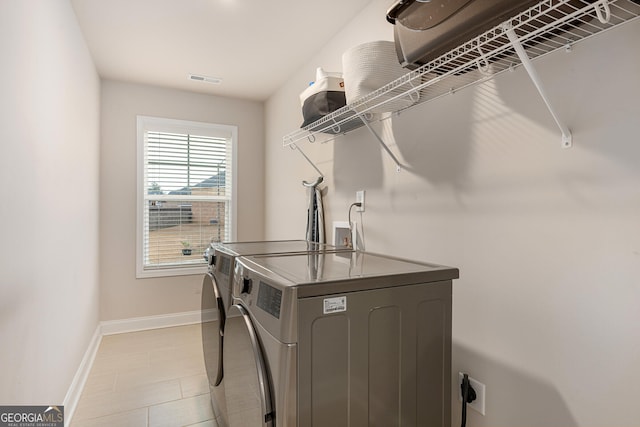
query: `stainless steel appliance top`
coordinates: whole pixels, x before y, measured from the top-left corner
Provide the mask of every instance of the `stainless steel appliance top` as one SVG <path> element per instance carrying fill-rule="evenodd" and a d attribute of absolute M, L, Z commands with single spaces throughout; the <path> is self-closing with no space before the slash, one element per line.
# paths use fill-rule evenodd
<path fill-rule="evenodd" d="M 228 270 L 234 268 L 231 264 L 234 258 L 240 256 L 270 254 L 282 254 L 305 253 L 311 251 L 352 251 L 352 248 L 335 246 L 302 240 L 274 240 L 272 241 L 253 241 L 231 242 L 212 242 L 205 252 L 204 257 L 207 261 L 210 273 L 214 271 L 215 258 L 219 256 L 227 259 L 228 263 L 224 270 Z M 229 276 L 232 272 L 226 271 L 225 274 Z"/>
<path fill-rule="evenodd" d="M 239 263 L 263 275 L 273 284 L 282 288 L 297 288 L 297 298 L 362 290 L 455 279 L 459 277 L 459 269 L 435 264 L 412 261 L 378 254 L 357 251 L 359 252 L 321 252 L 304 254 L 251 256 L 241 258 Z"/>
<path fill-rule="evenodd" d="M 271 254 L 301 253 L 310 251 L 331 250 L 349 250 L 347 247 L 341 248 L 326 244 L 322 244 L 314 242 L 310 242 L 305 240 L 277 240 L 275 241 L 230 242 L 226 242 L 212 245 L 216 251 L 234 256 L 248 255 Z"/>

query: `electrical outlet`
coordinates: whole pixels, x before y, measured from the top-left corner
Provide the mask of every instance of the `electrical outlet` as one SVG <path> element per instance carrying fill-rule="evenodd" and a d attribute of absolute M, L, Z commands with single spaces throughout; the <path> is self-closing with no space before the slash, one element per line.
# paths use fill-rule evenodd
<path fill-rule="evenodd" d="M 361 206 L 356 206 L 356 212 L 364 212 L 365 210 L 365 190 L 361 190 L 356 192 L 356 201 L 357 203 L 361 203 Z"/>
<path fill-rule="evenodd" d="M 476 399 L 472 402 L 467 404 L 468 407 L 473 409 L 479 412 L 483 415 L 485 415 L 485 396 L 486 390 L 485 385 L 472 378 L 469 375 L 469 383 L 473 388 L 476 394 Z M 461 387 L 463 379 L 464 374 L 461 372 L 459 372 L 458 391 L 458 400 L 462 403 L 462 398 Z"/>

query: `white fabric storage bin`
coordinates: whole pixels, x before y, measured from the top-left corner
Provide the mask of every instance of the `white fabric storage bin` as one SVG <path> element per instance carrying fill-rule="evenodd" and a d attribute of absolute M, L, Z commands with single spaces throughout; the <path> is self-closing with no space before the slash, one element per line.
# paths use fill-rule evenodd
<path fill-rule="evenodd" d="M 403 76 L 408 71 L 399 64 L 394 42 L 390 41 L 373 41 L 353 47 L 342 54 L 343 74 L 345 89 L 346 102 L 350 103 L 370 93 Z M 390 112 L 405 108 L 415 103 L 419 97 L 419 93 L 409 96 L 408 95 L 388 102 L 383 105 L 369 110 L 374 113 Z M 398 92 L 391 91 L 380 97 L 378 102 L 394 97 Z"/>

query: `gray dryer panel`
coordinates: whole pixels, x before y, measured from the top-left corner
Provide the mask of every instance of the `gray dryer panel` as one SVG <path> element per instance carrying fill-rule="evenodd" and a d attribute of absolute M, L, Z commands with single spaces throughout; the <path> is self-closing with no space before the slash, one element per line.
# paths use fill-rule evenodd
<path fill-rule="evenodd" d="M 437 282 L 347 293 L 345 310 L 325 315 L 327 297 L 322 296 L 299 299 L 298 304 L 298 415 L 299 427 L 330 425 L 334 427 L 360 425 L 387 427 L 398 426 L 450 426 L 451 366 L 451 281 Z"/>

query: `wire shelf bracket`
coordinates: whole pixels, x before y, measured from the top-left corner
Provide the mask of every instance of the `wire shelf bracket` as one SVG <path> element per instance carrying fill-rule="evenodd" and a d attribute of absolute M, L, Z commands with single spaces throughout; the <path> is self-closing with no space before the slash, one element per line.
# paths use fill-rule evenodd
<path fill-rule="evenodd" d="M 508 21 L 503 24 L 503 29 L 506 34 L 523 66 L 527 72 L 557 125 L 561 131 L 562 135 L 562 148 L 572 148 L 572 135 L 570 130 L 559 117 L 548 97 L 541 80 L 537 72 L 514 30 L 510 21 Z"/>
<path fill-rule="evenodd" d="M 360 115 L 359 116 L 363 123 L 380 144 L 396 165 L 396 171 L 399 172 L 403 169 L 403 166 L 395 155 L 390 149 L 379 134 L 374 130 L 364 116 Z"/>
<path fill-rule="evenodd" d="M 316 166 L 314 162 L 310 160 L 308 156 L 303 152 L 301 148 L 296 145 L 298 144 L 293 143 L 288 146 L 293 150 L 298 151 L 304 158 L 315 170 L 319 175 L 320 177 L 324 178 L 324 176 L 317 166 Z M 315 136 L 314 139 L 315 141 Z"/>

